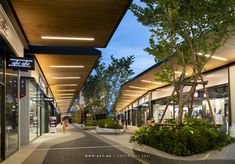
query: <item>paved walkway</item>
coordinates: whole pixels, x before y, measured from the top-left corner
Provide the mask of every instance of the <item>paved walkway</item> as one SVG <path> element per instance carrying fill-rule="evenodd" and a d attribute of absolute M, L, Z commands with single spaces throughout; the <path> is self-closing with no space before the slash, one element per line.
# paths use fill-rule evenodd
<path fill-rule="evenodd" d="M 86 164 L 94 163 L 98 164 L 100 163 L 104 164 L 109 163 L 116 164 L 121 163 L 125 164 L 130 164 L 147 163 L 136 158 L 132 150 L 126 146 L 120 144 L 107 139 L 92 132 L 87 132 L 71 125 L 70 126 L 64 135 L 61 131 L 61 127 L 58 125 L 58 132 L 54 134 L 46 134 L 36 140 L 31 144 L 23 147 L 17 152 L 5 161 L 2 163 L 11 164 L 16 164 L 20 163 L 27 164 L 51 164 L 55 163 L 60 164 L 67 164 L 65 163 L 73 164 L 82 163 Z M 131 136 L 128 133 L 126 137 Z"/>
<path fill-rule="evenodd" d="M 169 163 L 176 164 L 186 164 L 191 163 L 196 164 L 235 164 L 235 144 L 232 144 L 224 148 L 220 151 L 210 151 L 206 153 L 200 155 L 188 157 L 183 159 L 182 157 L 176 158 L 166 153 L 162 157 L 159 152 L 157 157 L 147 154 L 140 154 L 137 159 L 137 155 L 132 151 L 132 143 L 129 143 L 129 139 L 134 132 L 138 128 L 129 126 L 125 133 L 118 135 L 100 135 L 96 134 L 94 130 L 89 130 L 85 131 L 81 129 L 81 125 L 70 125 L 65 134 L 62 133 L 60 125 L 58 125 L 56 134 L 51 133 L 45 134 L 30 144 L 26 146 L 21 147 L 21 149 L 9 158 L 2 163 L 7 164 L 21 164 L 19 163 L 28 164 L 54 164 L 52 163 L 65 164 L 82 163 L 86 164 L 93 163 L 97 164 L 102 163 L 102 164 L 109 163 L 115 164 L 116 163 L 122 163 L 135 164 L 142 163 L 165 164 Z"/>

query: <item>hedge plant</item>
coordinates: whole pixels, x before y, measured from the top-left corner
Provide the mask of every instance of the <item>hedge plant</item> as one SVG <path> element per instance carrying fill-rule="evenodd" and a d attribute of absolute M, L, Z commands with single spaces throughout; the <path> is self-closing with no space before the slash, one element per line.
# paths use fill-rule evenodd
<path fill-rule="evenodd" d="M 84 125 L 87 126 L 97 126 L 97 121 L 95 120 L 88 120 L 86 121 L 85 121 Z"/>
<path fill-rule="evenodd" d="M 180 156 L 184 156 L 196 154 L 204 152 L 210 150 L 215 149 L 219 149 L 224 146 L 234 141 L 234 139 L 229 136 L 226 132 L 225 127 L 220 127 L 214 128 L 210 123 L 205 120 L 199 119 L 187 119 L 184 123 L 182 127 L 172 126 L 162 127 L 155 125 L 147 125 L 142 127 L 130 138 L 130 142 L 136 141 L 140 144 L 144 144 L 166 152 L 175 155 Z"/>
<path fill-rule="evenodd" d="M 98 123 L 97 123 L 100 128 L 107 128 L 118 129 L 122 129 L 122 127 L 117 121 L 110 119 L 101 119 L 103 120 L 99 120 Z"/>

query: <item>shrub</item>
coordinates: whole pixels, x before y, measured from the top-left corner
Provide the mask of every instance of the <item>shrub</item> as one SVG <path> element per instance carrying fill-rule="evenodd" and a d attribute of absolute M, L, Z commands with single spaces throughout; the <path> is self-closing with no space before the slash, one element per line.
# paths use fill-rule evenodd
<path fill-rule="evenodd" d="M 86 126 L 97 126 L 97 121 L 95 120 L 88 120 L 83 124 Z"/>
<path fill-rule="evenodd" d="M 200 119 L 187 119 L 182 127 L 175 127 L 177 126 L 171 127 L 169 126 L 165 127 L 161 127 L 156 125 L 152 126 L 152 125 L 143 126 L 130 138 L 130 142 L 136 141 L 140 144 L 145 144 L 166 152 L 179 156 L 184 156 L 196 154 L 204 152 L 210 150 L 215 149 L 219 149 L 223 146 L 235 141 L 234 139 L 229 137 L 226 133 L 225 129 L 221 127 L 219 128 L 215 128 L 208 122 L 204 120 Z"/>
<path fill-rule="evenodd" d="M 108 128 L 117 129 L 121 129 L 122 127 L 117 121 L 110 119 L 101 119 L 103 120 L 99 120 L 97 124 L 100 128 Z"/>

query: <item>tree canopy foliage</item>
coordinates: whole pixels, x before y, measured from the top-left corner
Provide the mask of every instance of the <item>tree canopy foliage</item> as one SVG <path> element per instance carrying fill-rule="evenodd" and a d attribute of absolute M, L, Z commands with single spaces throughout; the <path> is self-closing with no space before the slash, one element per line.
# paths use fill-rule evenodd
<path fill-rule="evenodd" d="M 156 62 L 163 61 L 167 58 L 171 59 L 161 65 L 161 72 L 156 73 L 156 80 L 171 83 L 174 85 L 175 94 L 171 100 L 177 104 L 179 109 L 179 124 L 182 124 L 183 108 L 189 101 L 193 101 L 193 95 L 200 80 L 203 82 L 202 73 L 205 69 L 205 66 L 214 54 L 218 48 L 222 46 L 229 38 L 234 30 L 235 16 L 235 0 L 153 0 L 139 0 L 145 4 L 144 6 L 139 6 L 135 4 L 131 5 L 131 10 L 141 23 L 149 28 L 152 35 L 149 40 L 149 46 L 144 50 L 155 57 Z M 190 90 L 188 93 L 183 93 L 186 83 L 191 83 Z"/>
<path fill-rule="evenodd" d="M 85 84 L 83 91 L 83 95 L 85 100 L 86 108 L 86 110 L 90 112 L 103 113 L 107 112 L 107 109 L 114 113 L 113 109 L 116 100 L 119 95 L 119 91 L 121 86 L 122 85 L 129 80 L 129 79 L 134 73 L 132 69 L 130 67 L 131 65 L 134 61 L 134 56 L 130 56 L 118 58 L 111 56 L 111 63 L 107 65 L 100 59 L 97 63 L 92 73 L 89 77 Z"/>

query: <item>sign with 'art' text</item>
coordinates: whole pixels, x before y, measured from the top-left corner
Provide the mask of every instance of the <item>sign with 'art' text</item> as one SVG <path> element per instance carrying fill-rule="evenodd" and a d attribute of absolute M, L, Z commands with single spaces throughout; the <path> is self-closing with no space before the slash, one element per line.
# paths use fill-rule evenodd
<path fill-rule="evenodd" d="M 9 58 L 7 61 L 7 68 L 15 69 L 25 71 L 29 70 L 33 70 L 35 69 L 34 66 L 35 68 L 34 59 L 32 58 Z"/>

